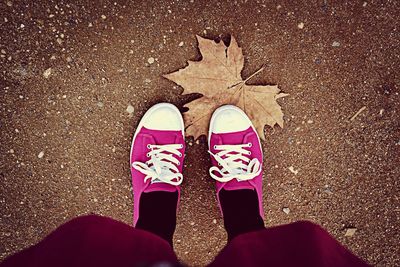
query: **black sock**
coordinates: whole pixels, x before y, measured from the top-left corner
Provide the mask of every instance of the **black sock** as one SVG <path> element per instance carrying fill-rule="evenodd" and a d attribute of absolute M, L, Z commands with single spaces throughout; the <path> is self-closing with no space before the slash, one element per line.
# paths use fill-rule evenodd
<path fill-rule="evenodd" d="M 259 207 L 258 198 L 257 194 L 255 190 L 248 189 L 236 190 L 228 190 L 222 189 L 219 194 L 220 201 L 222 209 L 224 220 L 224 225 L 228 235 L 228 242 L 238 235 L 245 233 L 262 229 L 264 229 L 264 223 L 259 213 Z"/>
<path fill-rule="evenodd" d="M 153 233 L 159 236 L 167 241 L 172 247 L 173 243 L 172 241 L 174 232 L 176 227 L 176 212 L 178 197 L 178 192 L 154 191 L 156 192 L 143 193 L 140 198 L 140 215 L 135 228 L 148 231 Z"/>

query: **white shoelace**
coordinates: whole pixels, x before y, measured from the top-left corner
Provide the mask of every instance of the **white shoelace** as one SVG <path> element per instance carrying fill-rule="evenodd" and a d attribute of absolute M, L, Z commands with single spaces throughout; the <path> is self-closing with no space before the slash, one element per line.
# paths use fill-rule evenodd
<path fill-rule="evenodd" d="M 136 161 L 132 163 L 132 167 L 145 175 L 146 175 L 144 180 L 145 182 L 149 179 L 151 179 L 151 183 L 162 182 L 170 184 L 176 186 L 181 184 L 183 180 L 183 175 L 179 171 L 177 167 L 181 162 L 172 155 L 177 155 L 178 157 L 182 157 L 182 154 L 177 150 L 182 148 L 184 146 L 180 144 L 168 144 L 166 145 L 146 145 L 151 151 L 146 155 L 151 158 L 144 163 Z"/>
<path fill-rule="evenodd" d="M 251 152 L 246 149 L 252 146 L 251 142 L 246 144 L 234 145 L 215 145 L 214 148 L 216 150 L 221 150 L 215 154 L 210 151 L 208 151 L 215 159 L 219 164 L 222 168 L 214 166 L 210 168 L 209 172 L 212 178 L 220 182 L 226 182 L 230 181 L 235 178 L 239 181 L 247 181 L 252 179 L 259 175 L 261 171 L 261 164 L 257 158 L 250 159 Z M 215 175 L 216 171 L 219 175 Z"/>

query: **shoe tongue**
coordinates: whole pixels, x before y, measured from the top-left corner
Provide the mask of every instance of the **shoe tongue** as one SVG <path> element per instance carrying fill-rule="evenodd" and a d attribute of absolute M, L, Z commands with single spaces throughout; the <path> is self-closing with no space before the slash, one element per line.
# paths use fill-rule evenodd
<path fill-rule="evenodd" d="M 248 181 L 240 181 L 240 182 L 235 179 L 230 181 L 223 186 L 224 189 L 228 191 L 232 190 L 245 189 L 250 189 L 254 190 L 256 188 Z"/>
<path fill-rule="evenodd" d="M 154 183 L 150 183 L 144 191 L 145 192 L 161 191 L 174 192 L 178 189 L 177 188 L 176 186 L 161 182 L 156 182 Z"/>
<path fill-rule="evenodd" d="M 181 135 L 182 135 L 181 131 L 168 131 L 162 130 L 164 131 L 149 129 L 143 127 L 142 130 L 142 134 L 148 137 L 151 142 L 149 143 L 160 144 L 177 144 L 181 142 Z M 149 184 L 143 192 L 164 191 L 170 192 L 174 192 L 177 191 L 177 186 L 172 185 L 162 182 L 152 182 L 154 183 L 149 183 Z M 158 134 L 154 134 L 157 133 L 158 131 Z"/>
<path fill-rule="evenodd" d="M 221 139 L 221 141 L 220 142 L 226 145 L 234 145 L 239 144 L 246 143 L 249 138 L 254 135 L 254 131 L 253 133 L 251 126 L 249 128 L 243 131 L 231 133 L 227 133 L 221 134 L 217 137 Z M 249 182 L 251 181 L 239 181 L 236 179 L 234 179 L 224 184 L 223 188 L 228 191 L 232 190 L 245 189 L 249 189 L 253 190 L 256 188 Z"/>

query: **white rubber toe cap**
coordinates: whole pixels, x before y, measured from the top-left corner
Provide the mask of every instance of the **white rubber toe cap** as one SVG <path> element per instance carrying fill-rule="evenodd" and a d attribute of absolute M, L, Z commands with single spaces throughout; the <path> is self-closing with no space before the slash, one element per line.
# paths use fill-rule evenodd
<path fill-rule="evenodd" d="M 177 107 L 171 104 L 167 103 L 161 103 L 155 105 L 148 110 L 143 117 L 141 122 L 142 126 L 143 126 L 149 129 L 156 130 L 179 130 L 184 131 L 184 126 L 183 119 L 181 114 Z"/>
<path fill-rule="evenodd" d="M 242 131 L 247 129 L 253 125 L 247 115 L 239 108 L 235 106 L 231 105 L 225 105 L 215 110 L 212 116 L 210 124 L 209 137 L 211 133 L 226 133 Z"/>

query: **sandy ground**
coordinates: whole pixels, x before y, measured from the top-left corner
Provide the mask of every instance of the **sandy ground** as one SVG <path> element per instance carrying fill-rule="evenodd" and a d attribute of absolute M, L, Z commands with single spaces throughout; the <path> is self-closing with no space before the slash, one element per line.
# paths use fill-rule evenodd
<path fill-rule="evenodd" d="M 264 186 L 264 201 L 267 227 L 305 219 L 319 223 L 355 254 L 376 266 L 399 266 L 399 183 L 400 163 L 399 82 L 400 50 L 399 19 L 400 6 L 398 1 L 297 1 L 197 1 L 95 1 L 57 1 L 24 1 L 2 0 L 0 4 L 1 92 L 0 259 L 35 243 L 61 224 L 81 214 L 98 213 L 128 223 L 132 222 L 132 192 L 128 160 L 131 138 L 140 118 L 149 107 L 161 101 L 171 102 L 180 107 L 197 96 L 181 96 L 182 89 L 160 76 L 184 67 L 188 59 L 199 59 L 195 35 L 228 41 L 232 33 L 243 48 L 245 59 L 244 78 L 266 63 L 268 67 L 251 82 L 262 84 L 278 84 L 289 96 L 279 101 L 285 113 L 285 128 L 266 128 L 267 140 L 262 144 L 265 153 Z M 206 172 L 210 162 L 204 137 L 197 142 L 188 138 L 185 178 L 176 234 L 174 241 L 178 256 L 188 265 L 199 266 L 209 263 L 226 242 L 226 236 L 215 200 L 213 183 Z M 344 236 L 349 229 L 357 229 L 352 236 Z M 362 112 L 352 120 L 353 115 L 363 107 Z M 147 62 L 150 57 L 156 59 L 152 65 Z"/>

